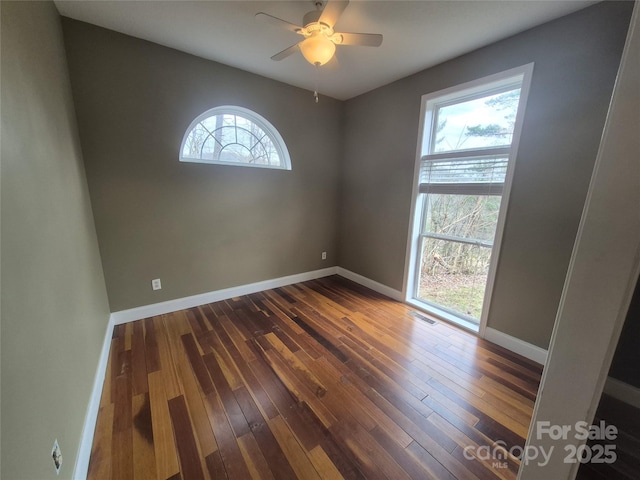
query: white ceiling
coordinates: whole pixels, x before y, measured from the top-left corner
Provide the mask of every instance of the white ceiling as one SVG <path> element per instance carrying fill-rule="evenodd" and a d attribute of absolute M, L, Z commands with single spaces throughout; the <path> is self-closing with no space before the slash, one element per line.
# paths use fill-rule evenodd
<path fill-rule="evenodd" d="M 320 68 L 319 73 L 297 53 L 279 62 L 271 61 L 270 56 L 299 41 L 299 35 L 256 19 L 255 13 L 262 11 L 300 25 L 303 15 L 314 8 L 314 1 L 78 1 L 54 0 L 60 14 L 173 48 L 313 91 L 317 82 L 320 93 L 342 100 L 348 99 L 411 74 L 545 22 L 583 8 L 597 2 L 559 0 L 510 1 L 480 0 L 465 1 L 403 0 L 373 1 L 352 0 L 336 24 L 336 30 L 346 32 L 382 33 L 385 38 L 381 47 L 338 46 L 337 61 Z"/>

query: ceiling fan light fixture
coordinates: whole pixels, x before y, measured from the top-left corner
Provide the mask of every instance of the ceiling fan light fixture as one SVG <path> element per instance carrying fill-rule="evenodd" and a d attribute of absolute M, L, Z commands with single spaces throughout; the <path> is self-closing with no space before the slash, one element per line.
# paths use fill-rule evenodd
<path fill-rule="evenodd" d="M 305 59 L 313 65 L 321 66 L 327 63 L 333 56 L 335 54 L 336 46 L 327 36 L 320 32 L 316 32 L 299 44 L 300 49 Z"/>

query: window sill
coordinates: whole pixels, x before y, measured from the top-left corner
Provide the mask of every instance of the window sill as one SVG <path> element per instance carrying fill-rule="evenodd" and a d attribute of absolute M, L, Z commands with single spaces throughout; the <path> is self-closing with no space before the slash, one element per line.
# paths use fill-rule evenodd
<path fill-rule="evenodd" d="M 407 299 L 406 303 L 435 317 L 440 320 L 453 324 L 465 330 L 478 334 L 480 325 L 476 323 L 457 316 L 444 310 L 438 308 L 432 305 L 415 298 Z"/>

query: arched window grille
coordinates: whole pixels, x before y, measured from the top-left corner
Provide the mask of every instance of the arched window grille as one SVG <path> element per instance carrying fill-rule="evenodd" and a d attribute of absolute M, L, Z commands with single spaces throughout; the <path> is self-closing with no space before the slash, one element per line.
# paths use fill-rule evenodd
<path fill-rule="evenodd" d="M 283 139 L 273 125 L 260 115 L 245 108 L 234 106 L 221 106 L 208 110 L 197 117 L 188 128 L 182 142 L 180 150 L 180 161 L 281 169 L 291 170 L 291 165 L 289 154 Z"/>

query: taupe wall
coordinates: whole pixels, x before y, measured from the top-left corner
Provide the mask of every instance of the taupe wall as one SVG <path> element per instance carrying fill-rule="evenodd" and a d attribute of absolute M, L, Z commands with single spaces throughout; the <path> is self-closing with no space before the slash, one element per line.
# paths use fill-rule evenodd
<path fill-rule="evenodd" d="M 2 448 L 2 479 L 22 479 L 71 478 L 109 315 L 108 305 L 77 132 L 59 16 L 52 2 L 3 2 L 1 6 L 1 27 L 2 177 L 1 181 L 2 371 Z M 64 461 L 60 477 L 56 476 L 50 452 L 56 437 L 60 443 Z"/>
<path fill-rule="evenodd" d="M 80 133 L 111 310 L 115 311 L 336 265 L 337 178 L 340 153 L 342 102 L 322 97 L 316 105 L 310 92 L 154 44 L 70 19 L 63 19 L 64 30 Z M 251 109 L 268 119 L 281 132 L 291 154 L 292 171 L 182 163 L 177 160 L 183 134 L 192 120 L 202 112 L 217 105 L 237 105 Z M 153 292 L 150 281 L 161 277 L 163 289 Z M 321 261 L 321 251 L 328 251 L 328 260 Z"/>
<path fill-rule="evenodd" d="M 345 150 L 340 202 L 339 265 L 396 289 L 402 289 L 421 95 L 535 61 L 533 77 L 520 144 L 488 326 L 543 348 L 548 345 L 614 82 L 634 2 L 604 2 L 468 54 L 348 101 L 345 110 Z"/>

